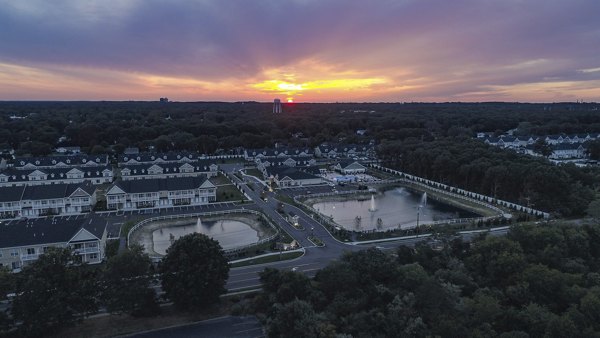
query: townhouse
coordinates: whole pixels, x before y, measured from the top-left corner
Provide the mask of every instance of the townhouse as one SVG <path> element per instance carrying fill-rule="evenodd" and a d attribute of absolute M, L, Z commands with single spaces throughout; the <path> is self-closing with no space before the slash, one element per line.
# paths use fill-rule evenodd
<path fill-rule="evenodd" d="M 77 184 L 64 184 L 36 185 L 32 186 L 26 185 L 10 187 L 0 187 L 0 218 L 37 217 L 56 215 L 70 215 L 86 213 L 92 210 L 96 203 L 96 187 L 89 182 Z"/>
<path fill-rule="evenodd" d="M 102 262 L 105 256 L 105 248 L 107 235 L 106 228 L 106 220 L 98 218 L 89 218 L 68 220 L 64 218 L 40 218 L 40 219 L 17 221 L 6 221 L 0 222 L 0 266 L 6 266 L 14 272 L 18 272 L 25 266 L 36 260 L 51 247 L 70 247 L 82 263 L 96 264 Z"/>
<path fill-rule="evenodd" d="M 155 179 L 135 180 L 118 180 L 106 191 L 107 209 L 112 210 L 135 210 L 147 208 L 163 208 L 186 205 L 203 205 L 216 201 L 216 187 L 204 176 L 198 176 L 194 177 L 172 177 Z"/>
<path fill-rule="evenodd" d="M 10 186 L 37 185 L 60 184 L 76 184 L 88 181 L 93 184 L 97 185 L 102 184 L 111 183 L 113 179 L 113 169 L 108 165 L 101 165 L 97 166 L 60 167 L 25 169 L 9 168 L 0 172 L 0 187 Z"/>

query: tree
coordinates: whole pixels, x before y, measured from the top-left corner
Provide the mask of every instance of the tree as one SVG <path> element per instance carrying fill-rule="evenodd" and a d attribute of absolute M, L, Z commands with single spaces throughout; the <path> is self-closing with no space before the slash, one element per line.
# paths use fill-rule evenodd
<path fill-rule="evenodd" d="M 194 233 L 182 237 L 175 241 L 167 251 L 167 254 L 161 262 L 160 269 L 163 290 L 166 292 L 167 297 L 173 301 L 177 307 L 186 310 L 198 310 L 218 301 L 220 295 L 226 292 L 225 285 L 229 271 L 229 265 L 218 242 L 203 234 Z"/>
<path fill-rule="evenodd" d="M 322 323 L 310 304 L 301 300 L 296 300 L 285 304 L 276 304 L 274 310 L 274 315 L 267 321 L 267 332 L 269 337 L 326 337 L 328 336 L 319 334 L 319 328 L 322 327 Z"/>
<path fill-rule="evenodd" d="M 158 313 L 159 309 L 158 305 L 156 301 L 155 292 L 151 287 L 152 275 L 153 267 L 150 259 L 141 246 L 132 246 L 127 250 L 119 254 L 108 259 L 102 275 L 102 280 L 104 284 L 102 295 L 103 302 L 106 306 L 108 311 L 112 313 L 127 313 L 135 316 L 152 315 Z"/>
<path fill-rule="evenodd" d="M 7 293 L 11 292 L 13 290 L 14 286 L 14 276 L 7 267 L 3 266 L 0 266 L 0 300 L 4 300 L 6 297 Z"/>
<path fill-rule="evenodd" d="M 596 218 L 600 218 L 600 199 L 596 199 L 589 204 L 587 210 L 587 214 L 592 217 Z"/>
<path fill-rule="evenodd" d="M 596 141 L 587 142 L 587 149 L 586 151 L 591 160 L 600 160 L 600 140 L 594 140 Z"/>
<path fill-rule="evenodd" d="M 13 304 L 12 313 L 15 321 L 22 323 L 18 329 L 26 336 L 44 336 L 61 328 L 70 325 L 89 314 L 96 312 L 98 308 L 97 299 L 98 289 L 95 283 L 95 277 L 92 272 L 79 264 L 79 257 L 75 255 L 67 248 L 49 248 L 47 253 L 41 255 L 39 259 L 24 268 L 17 278 L 16 297 Z"/>
<path fill-rule="evenodd" d="M 546 157 L 550 156 L 552 153 L 552 147 L 548 144 L 547 144 L 545 140 L 541 138 L 539 138 L 533 145 L 533 149 L 535 152 L 540 154 Z"/>

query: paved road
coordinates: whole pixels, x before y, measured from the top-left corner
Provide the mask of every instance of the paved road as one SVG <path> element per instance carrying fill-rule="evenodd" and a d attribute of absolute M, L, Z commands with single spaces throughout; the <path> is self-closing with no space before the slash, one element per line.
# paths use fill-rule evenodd
<path fill-rule="evenodd" d="M 229 316 L 208 320 L 187 325 L 157 330 L 130 335 L 126 337 L 145 338 L 162 338 L 166 337 L 170 338 L 203 337 L 207 338 L 218 337 L 245 338 L 264 337 L 263 330 L 256 317 L 250 316 L 244 317 Z"/>

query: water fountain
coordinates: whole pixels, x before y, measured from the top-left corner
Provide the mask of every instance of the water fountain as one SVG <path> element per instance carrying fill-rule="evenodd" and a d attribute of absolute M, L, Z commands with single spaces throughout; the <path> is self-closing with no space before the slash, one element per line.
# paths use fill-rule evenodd
<path fill-rule="evenodd" d="M 377 209 L 376 208 L 374 195 L 371 195 L 371 202 L 369 210 L 371 212 L 375 212 Z"/>
<path fill-rule="evenodd" d="M 201 219 L 199 216 L 197 220 L 197 225 L 196 225 L 198 229 L 200 229 L 202 225 Z"/>
<path fill-rule="evenodd" d="M 421 199 L 420 204 L 420 206 L 418 207 L 422 208 L 426 207 L 427 203 L 427 194 L 428 193 L 424 192 Z"/>

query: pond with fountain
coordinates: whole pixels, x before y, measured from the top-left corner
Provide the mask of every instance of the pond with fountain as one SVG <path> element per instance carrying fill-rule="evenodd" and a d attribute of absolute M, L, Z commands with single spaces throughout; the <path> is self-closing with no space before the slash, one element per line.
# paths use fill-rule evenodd
<path fill-rule="evenodd" d="M 479 217 L 475 213 L 446 204 L 437 201 L 427 197 L 426 193 L 418 192 L 402 187 L 399 187 L 369 196 L 348 196 L 341 200 L 318 200 L 311 206 L 325 216 L 332 217 L 334 221 L 345 229 L 358 231 L 371 230 L 384 231 L 390 229 L 405 229 L 414 227 L 418 224 L 430 224 L 435 221 L 460 218 Z"/>
<path fill-rule="evenodd" d="M 174 241 L 181 237 L 191 233 L 202 233 L 218 241 L 225 251 L 231 249 L 253 244 L 274 234 L 275 230 L 263 223 L 259 217 L 255 215 L 239 213 L 215 216 L 196 216 L 187 218 L 167 220 L 158 220 L 145 225 L 134 233 L 132 237 L 132 241 L 143 245 L 148 253 L 153 256 L 160 256 L 165 255 L 167 250 Z"/>

